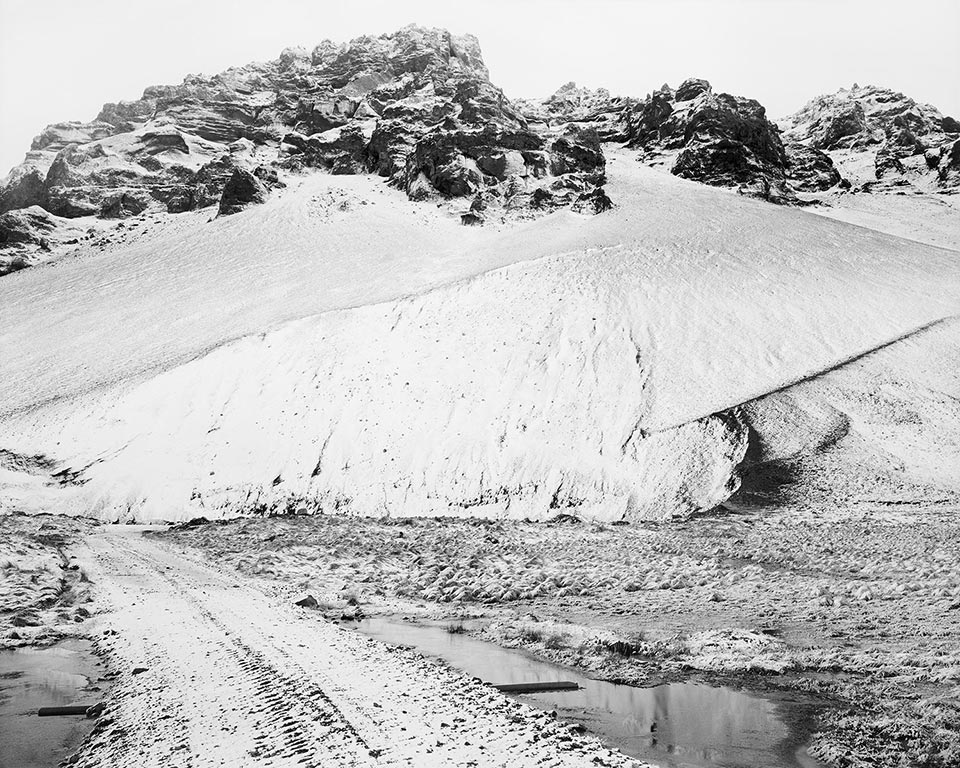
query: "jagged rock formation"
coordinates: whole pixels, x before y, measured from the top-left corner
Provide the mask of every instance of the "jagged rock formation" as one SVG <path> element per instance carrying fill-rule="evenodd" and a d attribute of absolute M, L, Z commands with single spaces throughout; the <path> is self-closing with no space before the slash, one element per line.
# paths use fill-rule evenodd
<path fill-rule="evenodd" d="M 807 192 L 817 192 L 826 190 L 839 184 L 843 181 L 840 174 L 829 155 L 817 149 L 798 142 L 789 142 L 784 145 L 788 161 L 787 176 L 788 181 L 795 190 Z"/>
<path fill-rule="evenodd" d="M 776 126 L 767 119 L 765 109 L 757 101 L 724 93 L 715 94 L 706 79 L 688 79 L 675 90 L 665 85 L 629 109 L 626 118 L 629 145 L 640 150 L 649 158 L 673 158 L 671 173 L 715 186 L 734 187 L 747 194 L 775 202 L 789 202 L 796 199 L 787 181 L 788 159 Z"/>
<path fill-rule="evenodd" d="M 881 191 L 915 186 L 950 191 L 957 188 L 956 175 L 950 172 L 949 148 L 960 136 L 960 125 L 953 118 L 943 116 L 934 106 L 919 103 L 899 92 L 873 86 L 855 86 L 822 96 L 811 101 L 796 113 L 781 121 L 785 138 L 810 150 L 817 150 L 831 154 L 835 161 L 845 166 L 857 183 L 856 191 Z"/>
<path fill-rule="evenodd" d="M 539 131 L 561 131 L 570 124 L 594 129 L 601 141 L 625 141 L 627 137 L 624 113 L 634 104 L 636 100 L 612 95 L 604 88 L 594 90 L 577 86 L 575 82 L 568 82 L 544 100 L 522 99 L 515 102 L 530 126 Z"/>
<path fill-rule="evenodd" d="M 190 75 L 180 85 L 148 87 L 139 100 L 105 105 L 93 121 L 55 123 L 37 135 L 25 159 L 0 185 L 0 213 L 36 206 L 53 215 L 55 230 L 69 219 L 93 217 L 106 222 L 161 212 L 180 213 L 218 204 L 223 214 L 263 201 L 270 189 L 283 186 L 282 176 L 317 170 L 333 174 L 378 174 L 413 200 L 435 200 L 467 226 L 532 217 L 562 206 L 583 213 L 601 213 L 617 203 L 607 195 L 604 143 L 627 143 L 646 164 L 666 166 L 676 175 L 779 203 L 802 203 L 829 189 L 867 191 L 910 187 L 947 191 L 958 189 L 958 122 L 898 93 L 868 86 L 818 98 L 784 122 L 784 139 L 756 100 L 714 92 L 708 81 L 691 77 L 675 90 L 665 85 L 640 101 L 567 83 L 546 99 L 511 101 L 491 82 L 476 38 L 411 25 L 391 34 L 361 37 L 339 46 L 326 40 L 311 51 L 286 48 L 276 60 L 233 68 L 212 77 Z M 54 256 L 74 238 L 45 234 L 42 245 L 0 245 L 0 260 L 22 266 Z M 240 185 L 223 197 L 230 179 Z"/>
<path fill-rule="evenodd" d="M 476 38 L 411 25 L 393 34 L 358 38 L 344 45 L 323 42 L 311 52 L 287 48 L 277 60 L 231 69 L 213 77 L 189 76 L 181 85 L 149 87 L 138 101 L 106 104 L 93 122 L 50 125 L 35 139 L 25 162 L 10 174 L 0 194 L 0 211 L 37 205 L 61 217 L 134 215 L 157 203 L 173 213 L 216 204 L 229 179 L 249 179 L 257 167 L 289 172 L 317 167 L 334 173 L 376 173 L 389 178 L 412 198 L 474 196 L 480 193 L 527 210 L 535 188 L 546 187 L 552 204 L 576 203 L 581 195 L 588 197 L 603 183 L 603 157 L 594 134 L 573 131 L 558 140 L 535 132 L 489 78 Z M 553 183 L 562 178 L 563 190 L 578 190 L 578 195 L 554 194 Z"/>

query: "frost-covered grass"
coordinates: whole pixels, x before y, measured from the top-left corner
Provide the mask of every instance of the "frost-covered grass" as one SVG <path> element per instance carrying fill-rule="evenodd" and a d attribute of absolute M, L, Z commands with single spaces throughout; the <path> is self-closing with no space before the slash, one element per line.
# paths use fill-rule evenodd
<path fill-rule="evenodd" d="M 91 525 L 85 521 L 49 515 L 32 516 L 17 514 L 2 514 L 0 518 L 0 649 L 24 645 L 51 642 L 72 631 L 76 624 L 91 614 L 83 604 L 90 602 L 89 583 L 80 569 L 71 562 L 66 550 Z"/>
<path fill-rule="evenodd" d="M 166 537 L 204 549 L 211 557 L 247 573 L 283 580 L 319 594 L 352 595 L 381 609 L 421 607 L 433 616 L 485 615 L 492 620 L 480 631 L 487 639 L 528 650 L 601 676 L 637 684 L 694 676 L 706 679 L 740 678 L 756 685 L 793 688 L 819 694 L 836 704 L 824 710 L 813 752 L 829 765 L 856 768 L 905 765 L 956 766 L 960 736 L 960 568 L 960 524 L 952 510 L 928 510 L 920 514 L 878 512 L 855 519 L 840 519 L 834 514 L 709 517 L 648 527 L 559 522 L 551 524 L 500 521 L 292 516 L 236 520 L 169 532 Z"/>

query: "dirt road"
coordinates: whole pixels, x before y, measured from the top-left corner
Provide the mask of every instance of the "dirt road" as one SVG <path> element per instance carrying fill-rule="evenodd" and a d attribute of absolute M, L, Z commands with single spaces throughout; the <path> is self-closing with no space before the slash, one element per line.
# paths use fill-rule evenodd
<path fill-rule="evenodd" d="M 93 625 L 116 678 L 105 713 L 73 762 L 78 766 L 171 766 L 197 768 L 204 766 L 546 766 L 637 765 L 551 718 L 411 651 L 387 646 L 325 621 L 309 610 L 296 607 L 281 587 L 216 569 L 128 527 L 110 527 L 90 537 L 82 562 L 108 612 Z"/>

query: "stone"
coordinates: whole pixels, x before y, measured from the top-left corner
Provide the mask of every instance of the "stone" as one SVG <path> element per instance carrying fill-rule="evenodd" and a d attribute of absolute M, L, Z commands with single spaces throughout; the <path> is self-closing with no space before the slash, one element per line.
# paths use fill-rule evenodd
<path fill-rule="evenodd" d="M 541 136 L 531 130 L 521 110 L 491 82 L 476 37 L 411 25 L 390 34 L 358 37 L 346 44 L 322 43 L 309 52 L 301 48 L 285 48 L 276 60 L 232 68 L 211 77 L 190 74 L 179 84 L 147 87 L 138 100 L 105 104 L 93 122 L 55 123 L 39 134 L 29 157 L 0 188 L 0 203 L 6 210 L 37 204 L 63 217 L 125 217 L 145 203 L 158 202 L 173 214 L 218 203 L 236 169 L 268 166 L 296 171 L 314 167 L 335 174 L 378 173 L 417 199 L 432 194 L 450 197 L 473 194 L 490 185 L 506 185 L 513 176 L 547 179 L 552 161 L 556 172 L 583 172 L 586 161 L 577 152 L 593 153 L 592 166 L 597 168 L 602 153 L 596 142 L 559 144 L 550 156 L 546 144 L 556 136 Z M 573 88 L 557 95 L 551 107 L 562 120 L 564 110 L 604 131 L 616 121 L 620 102 L 604 92 Z M 511 195 L 516 207 L 528 196 Z"/>
<path fill-rule="evenodd" d="M 237 213 L 252 205 L 261 204 L 267 200 L 268 192 L 263 183 L 251 172 L 241 168 L 236 168 L 224 188 L 220 199 L 219 210 L 219 215 L 229 215 Z"/>
<path fill-rule="evenodd" d="M 0 249 L 16 245 L 32 244 L 42 247 L 47 247 L 49 243 L 49 238 L 56 228 L 56 223 L 53 217 L 45 210 L 36 205 L 27 208 L 10 211 L 0 214 Z"/>
<path fill-rule="evenodd" d="M 124 218 L 139 215 L 151 204 L 149 196 L 133 193 L 122 192 L 108 197 L 103 201 L 99 214 L 101 218 Z"/>
<path fill-rule="evenodd" d="M 12 171 L 7 178 L 5 185 L 0 191 L 0 214 L 10 210 L 35 206 L 45 207 L 47 202 L 47 194 L 45 184 L 46 170 L 27 163 Z"/>
<path fill-rule="evenodd" d="M 715 186 L 734 187 L 745 193 L 778 203 L 794 202 L 796 197 L 786 180 L 787 158 L 777 127 L 767 119 L 765 109 L 755 100 L 723 93 L 715 94 L 706 80 L 688 79 L 676 92 L 665 86 L 631 108 L 627 117 L 629 146 L 642 151 L 645 157 L 652 157 L 679 150 L 670 171 L 675 175 Z"/>
<path fill-rule="evenodd" d="M 295 605 L 306 608 L 315 609 L 319 607 L 319 603 L 313 596 L 308 594 L 304 597 L 294 602 Z"/>
<path fill-rule="evenodd" d="M 960 187 L 960 138 L 941 148 L 941 154 L 937 178 L 939 186 L 949 189 L 955 189 Z"/>
<path fill-rule="evenodd" d="M 891 175 L 903 175 L 905 172 L 905 168 L 900 158 L 894 153 L 885 148 L 877 153 L 875 160 L 875 175 L 878 180 L 882 179 Z"/>
<path fill-rule="evenodd" d="M 691 100 L 704 93 L 712 93 L 712 88 L 709 82 L 705 79 L 691 78 L 684 81 L 677 89 L 675 93 L 675 101 L 686 101 Z"/>
<path fill-rule="evenodd" d="M 603 173 L 605 169 L 605 158 L 601 149 L 598 135 L 596 131 L 592 129 L 571 128 L 563 135 L 552 142 L 550 146 L 550 171 L 552 175 L 560 176 L 566 173 L 578 172 L 589 173 Z"/>
<path fill-rule="evenodd" d="M 798 142 L 785 143 L 788 163 L 787 177 L 792 187 L 798 191 L 812 192 L 823 191 L 837 185 L 841 180 L 841 176 L 829 155 L 817 149 Z"/>

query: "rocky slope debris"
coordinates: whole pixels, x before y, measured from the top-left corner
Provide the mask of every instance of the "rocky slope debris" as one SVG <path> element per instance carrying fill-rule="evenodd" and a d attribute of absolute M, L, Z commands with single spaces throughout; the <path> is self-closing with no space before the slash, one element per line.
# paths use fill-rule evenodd
<path fill-rule="evenodd" d="M 928 104 L 919 103 L 901 93 L 889 89 L 855 84 L 850 88 L 815 98 L 794 114 L 780 121 L 784 136 L 801 156 L 811 151 L 826 153 L 848 173 L 856 184 L 855 191 L 914 191 L 918 190 L 953 191 L 958 185 L 956 158 L 951 152 L 960 136 L 960 123 Z M 818 186 L 816 180 L 808 188 Z"/>

